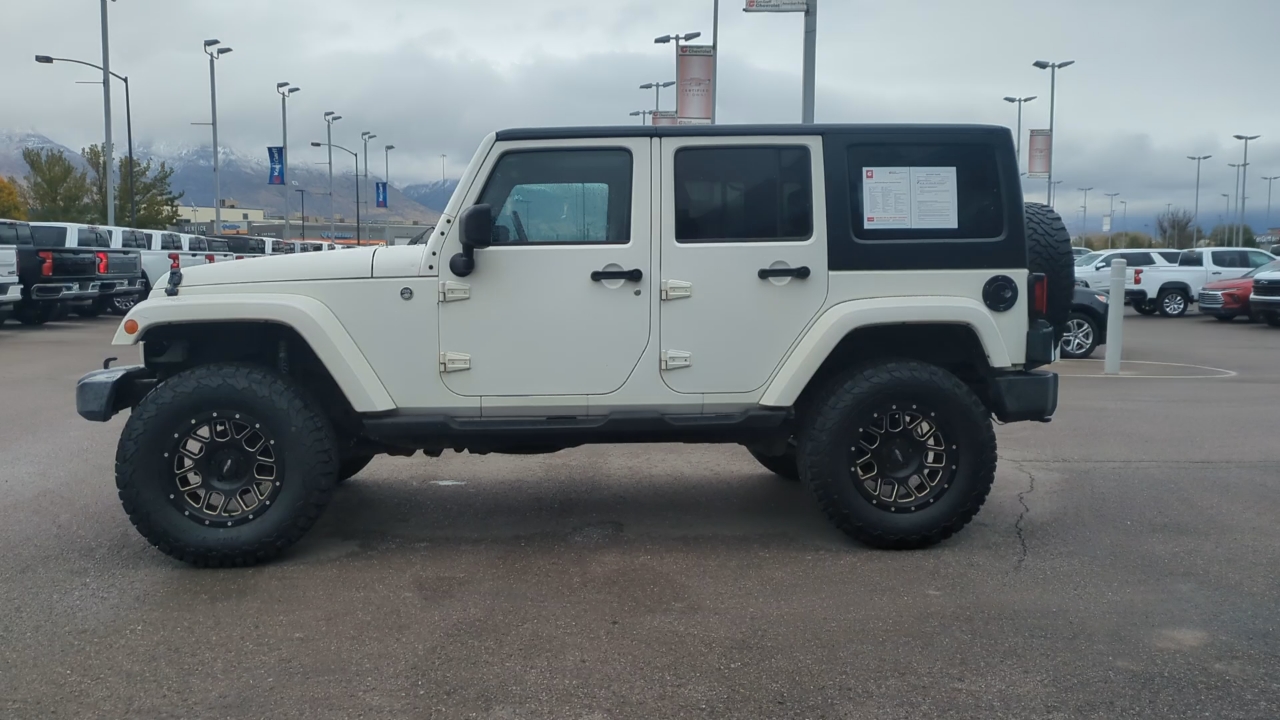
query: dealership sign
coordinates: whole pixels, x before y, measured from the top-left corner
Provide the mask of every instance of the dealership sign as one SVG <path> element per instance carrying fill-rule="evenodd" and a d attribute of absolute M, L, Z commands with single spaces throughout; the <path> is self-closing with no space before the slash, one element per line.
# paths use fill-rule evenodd
<path fill-rule="evenodd" d="M 1051 131 L 1046 129 L 1033 129 L 1029 131 L 1028 178 L 1048 178 L 1051 172 L 1052 150 L 1052 138 Z"/>
<path fill-rule="evenodd" d="M 285 148 L 276 146 L 274 147 L 268 147 L 270 171 L 268 184 L 273 185 L 285 185 L 283 152 Z"/>
<path fill-rule="evenodd" d="M 715 71 L 715 49 L 711 46 L 696 46 L 686 45 L 679 47 L 677 62 L 677 115 L 681 120 L 689 119 L 710 121 L 713 116 L 715 101 L 714 77 Z"/>
<path fill-rule="evenodd" d="M 745 12 L 807 12 L 808 8 L 809 0 L 746 0 Z"/>

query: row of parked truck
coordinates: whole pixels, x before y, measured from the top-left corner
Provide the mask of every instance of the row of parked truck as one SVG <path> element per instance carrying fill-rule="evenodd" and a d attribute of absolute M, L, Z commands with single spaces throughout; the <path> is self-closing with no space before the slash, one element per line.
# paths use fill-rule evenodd
<path fill-rule="evenodd" d="M 1271 294 L 1273 282 L 1280 287 L 1280 258 L 1267 251 L 1251 248 L 1224 248 L 1183 250 L 1135 249 L 1110 250 L 1086 254 L 1076 260 L 1075 274 L 1077 286 L 1104 290 L 1109 287 L 1111 266 L 1118 258 L 1127 261 L 1125 301 L 1141 314 L 1180 318 L 1198 303 L 1200 312 L 1227 322 L 1239 316 L 1280 325 L 1280 293 Z"/>
<path fill-rule="evenodd" d="M 174 269 L 272 255 L 334 250 L 335 244 L 310 241 L 291 241 L 243 236 L 208 237 L 182 233 L 69 223 L 32 223 L 0 219 L 0 323 L 12 316 L 24 324 L 37 325 L 74 313 L 92 317 L 103 313 L 125 314 L 163 275 Z"/>

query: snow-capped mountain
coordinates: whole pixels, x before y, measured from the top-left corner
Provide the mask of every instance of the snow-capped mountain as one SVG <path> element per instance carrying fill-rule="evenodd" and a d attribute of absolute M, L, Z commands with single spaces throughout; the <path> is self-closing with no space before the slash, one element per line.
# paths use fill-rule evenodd
<path fill-rule="evenodd" d="M 458 184 L 457 180 L 447 179 L 439 181 L 410 185 L 400 189 L 403 194 L 422 205 L 438 213 L 442 213 Z"/>

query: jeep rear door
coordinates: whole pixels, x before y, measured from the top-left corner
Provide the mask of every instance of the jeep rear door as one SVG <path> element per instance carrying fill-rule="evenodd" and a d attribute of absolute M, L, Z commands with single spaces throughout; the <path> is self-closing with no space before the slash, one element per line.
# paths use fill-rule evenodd
<path fill-rule="evenodd" d="M 487 203 L 496 219 L 492 246 L 475 252 L 475 272 L 459 277 L 449 271 L 449 257 L 460 250 L 457 231 L 450 233 L 440 257 L 439 335 L 444 385 L 457 394 L 472 397 L 584 396 L 605 394 L 620 389 L 638 365 L 649 340 L 651 308 L 651 138 L 623 138 L 602 140 L 568 139 L 496 144 L 486 158 L 472 187 L 467 189 L 463 207 Z"/>
<path fill-rule="evenodd" d="M 704 137 L 663 137 L 661 146 L 662 208 L 660 276 L 663 300 L 660 305 L 661 368 L 665 385 L 679 393 L 746 393 L 762 387 L 825 302 L 828 280 L 822 140 L 817 137 L 789 136 L 744 138 Z"/>

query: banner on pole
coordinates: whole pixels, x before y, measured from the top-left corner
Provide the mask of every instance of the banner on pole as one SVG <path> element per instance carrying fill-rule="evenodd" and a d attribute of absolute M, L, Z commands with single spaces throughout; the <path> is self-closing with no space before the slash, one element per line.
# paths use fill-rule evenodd
<path fill-rule="evenodd" d="M 285 185 L 284 168 L 283 147 L 275 146 L 277 147 L 268 147 L 270 170 L 268 185 Z"/>
<path fill-rule="evenodd" d="M 388 208 L 387 186 L 387 182 L 375 182 L 375 190 L 376 208 Z"/>
<path fill-rule="evenodd" d="M 1103 216 L 1102 227 L 1102 232 L 1107 233 L 1111 232 L 1112 222 L 1112 218 L 1109 214 Z"/>
<path fill-rule="evenodd" d="M 807 12 L 809 0 L 746 0 L 746 4 L 744 8 L 744 12 Z"/>
<path fill-rule="evenodd" d="M 678 115 L 676 111 L 657 111 L 652 114 L 652 125 L 657 126 L 669 126 L 678 124 Z"/>
<path fill-rule="evenodd" d="M 1033 129 L 1029 131 L 1028 154 L 1028 178 L 1046 178 L 1050 177 L 1052 158 L 1052 140 L 1051 131 L 1046 129 Z"/>
<path fill-rule="evenodd" d="M 679 47 L 677 61 L 677 117 L 681 120 L 689 119 L 711 121 L 715 102 L 714 72 L 715 66 L 714 49 L 710 46 L 697 46 L 685 45 Z"/>

